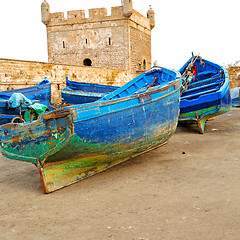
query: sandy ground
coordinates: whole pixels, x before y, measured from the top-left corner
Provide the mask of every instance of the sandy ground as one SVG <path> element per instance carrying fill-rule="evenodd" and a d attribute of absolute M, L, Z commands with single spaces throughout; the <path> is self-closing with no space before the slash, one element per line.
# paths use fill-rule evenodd
<path fill-rule="evenodd" d="M 235 108 L 226 114 L 219 116 L 214 120 L 207 123 L 204 135 L 199 134 L 196 126 L 186 127 L 178 127 L 177 131 L 168 144 L 150 152 L 75 184 L 50 194 L 43 194 L 38 171 L 33 165 L 12 160 L 8 160 L 0 155 L 0 240 L 11 239 L 45 239 L 114 240 L 156 240 L 160 239 L 169 240 L 181 239 L 218 240 L 240 240 L 240 108 Z"/>

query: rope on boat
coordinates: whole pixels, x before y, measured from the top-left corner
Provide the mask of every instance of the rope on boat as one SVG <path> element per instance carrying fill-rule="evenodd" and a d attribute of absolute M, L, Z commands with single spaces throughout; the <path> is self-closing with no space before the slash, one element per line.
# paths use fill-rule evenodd
<path fill-rule="evenodd" d="M 18 123 L 22 123 L 26 122 L 22 116 L 20 114 L 20 117 L 14 117 L 11 122 L 11 123 L 15 123 L 15 120 L 18 120 Z"/>
<path fill-rule="evenodd" d="M 182 75 L 182 79 L 181 94 L 180 92 L 181 96 L 183 92 L 188 89 L 188 87 L 190 84 L 193 77 L 192 68 L 193 70 L 194 64 L 197 60 L 199 57 L 200 59 L 200 61 L 201 65 L 205 66 L 205 64 L 202 60 L 202 58 L 199 54 L 197 55 L 192 57 L 192 58 L 189 64 L 188 65 L 185 69 L 184 73 Z M 190 80 L 188 79 L 190 76 Z"/>

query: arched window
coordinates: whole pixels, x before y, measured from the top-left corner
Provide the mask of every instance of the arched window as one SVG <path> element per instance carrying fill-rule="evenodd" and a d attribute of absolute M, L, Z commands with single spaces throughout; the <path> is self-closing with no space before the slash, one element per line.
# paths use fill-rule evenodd
<path fill-rule="evenodd" d="M 92 66 L 92 62 L 89 58 L 85 58 L 87 59 L 84 59 L 83 64 L 85 66 Z"/>

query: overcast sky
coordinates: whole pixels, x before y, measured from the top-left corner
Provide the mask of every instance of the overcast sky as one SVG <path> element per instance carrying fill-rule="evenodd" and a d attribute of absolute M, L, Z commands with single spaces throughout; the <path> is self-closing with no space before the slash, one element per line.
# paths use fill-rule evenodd
<path fill-rule="evenodd" d="M 133 0 L 133 8 L 145 16 L 150 4 L 155 12 L 156 19 L 156 23 L 155 27 L 152 31 L 152 61 L 157 60 L 159 65 L 170 68 L 178 69 L 190 58 L 192 50 L 196 54 L 200 53 L 202 57 L 211 61 L 224 65 L 234 63 L 240 59 L 240 0 Z M 44 0 L 1 0 L 0 15 L 0 58 L 16 59 L 47 62 L 47 48 L 46 27 L 41 21 L 41 4 Z M 107 7 L 109 12 L 112 6 L 121 6 L 121 0 L 47 0 L 50 5 L 50 12 L 64 12 L 72 10 L 76 10 L 103 7 Z"/>

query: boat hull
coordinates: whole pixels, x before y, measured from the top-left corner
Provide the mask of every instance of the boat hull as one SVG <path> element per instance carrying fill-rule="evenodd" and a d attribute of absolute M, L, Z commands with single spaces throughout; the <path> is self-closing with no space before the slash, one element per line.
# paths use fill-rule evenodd
<path fill-rule="evenodd" d="M 232 101 L 232 106 L 235 107 L 240 107 L 240 96 L 239 98 L 240 94 L 240 87 L 235 87 L 237 88 L 234 88 L 230 90 Z"/>
<path fill-rule="evenodd" d="M 232 103 L 229 86 L 230 86 L 228 73 L 225 68 L 205 60 L 203 60 L 205 63 L 204 67 L 200 65 L 200 59 L 197 63 L 198 68 L 202 71 L 202 75 L 206 70 L 210 70 L 217 73 L 221 71 L 223 72 L 223 76 L 222 80 L 219 76 L 210 77 L 207 73 L 205 78 L 202 77 L 201 81 L 191 83 L 189 86 L 191 87 L 191 84 L 195 84 L 197 86 L 191 88 L 187 94 L 183 97 L 181 97 L 180 108 L 179 123 L 198 123 L 200 133 L 204 133 L 205 124 L 207 120 L 213 118 L 218 115 L 228 112 L 231 109 Z M 184 68 L 179 71 L 183 71 Z"/>
<path fill-rule="evenodd" d="M 42 118 L 34 122 L 26 124 L 9 124 L 2 126 L 1 131 L 6 133 L 6 139 L 2 141 L 2 153 L 9 158 L 30 162 L 34 163 L 39 169 L 44 193 L 51 192 L 107 169 L 110 167 L 155 148 L 167 142 L 175 131 L 177 124 L 179 112 L 180 80 L 174 82 L 169 86 L 160 88 L 148 93 L 134 95 L 116 100 L 101 102 L 78 107 L 69 107 L 63 110 L 56 110 L 54 113 L 44 114 Z M 13 136 L 9 139 L 7 135 Z"/>
<path fill-rule="evenodd" d="M 218 104 L 215 103 L 217 102 L 208 102 L 204 108 L 202 107 L 204 106 L 200 105 L 198 110 L 196 105 L 195 108 L 197 110 L 182 112 L 180 110 L 179 121 L 181 123 L 198 123 L 199 129 L 200 129 L 200 133 L 204 133 L 205 124 L 207 120 L 230 111 L 231 107 L 231 101 L 229 92 L 227 92 L 227 93 L 223 99 L 219 99 Z"/>
<path fill-rule="evenodd" d="M 81 91 L 76 91 L 69 89 L 62 89 L 61 92 L 61 97 L 63 102 L 69 104 L 81 104 L 94 102 L 100 99 L 106 95 L 107 94 L 101 93 L 102 94 L 96 93 L 88 93 L 88 94 L 80 92 Z"/>
<path fill-rule="evenodd" d="M 234 98 L 236 99 L 232 99 L 232 106 L 235 107 L 240 107 L 240 98 Z"/>
<path fill-rule="evenodd" d="M 63 102 L 69 104 L 81 104 L 94 102 L 102 98 L 103 97 L 119 88 L 120 87 L 105 85 L 95 84 L 91 83 L 87 83 L 71 81 L 70 81 L 67 76 L 66 81 L 66 88 L 62 89 L 61 92 L 61 97 Z"/>

